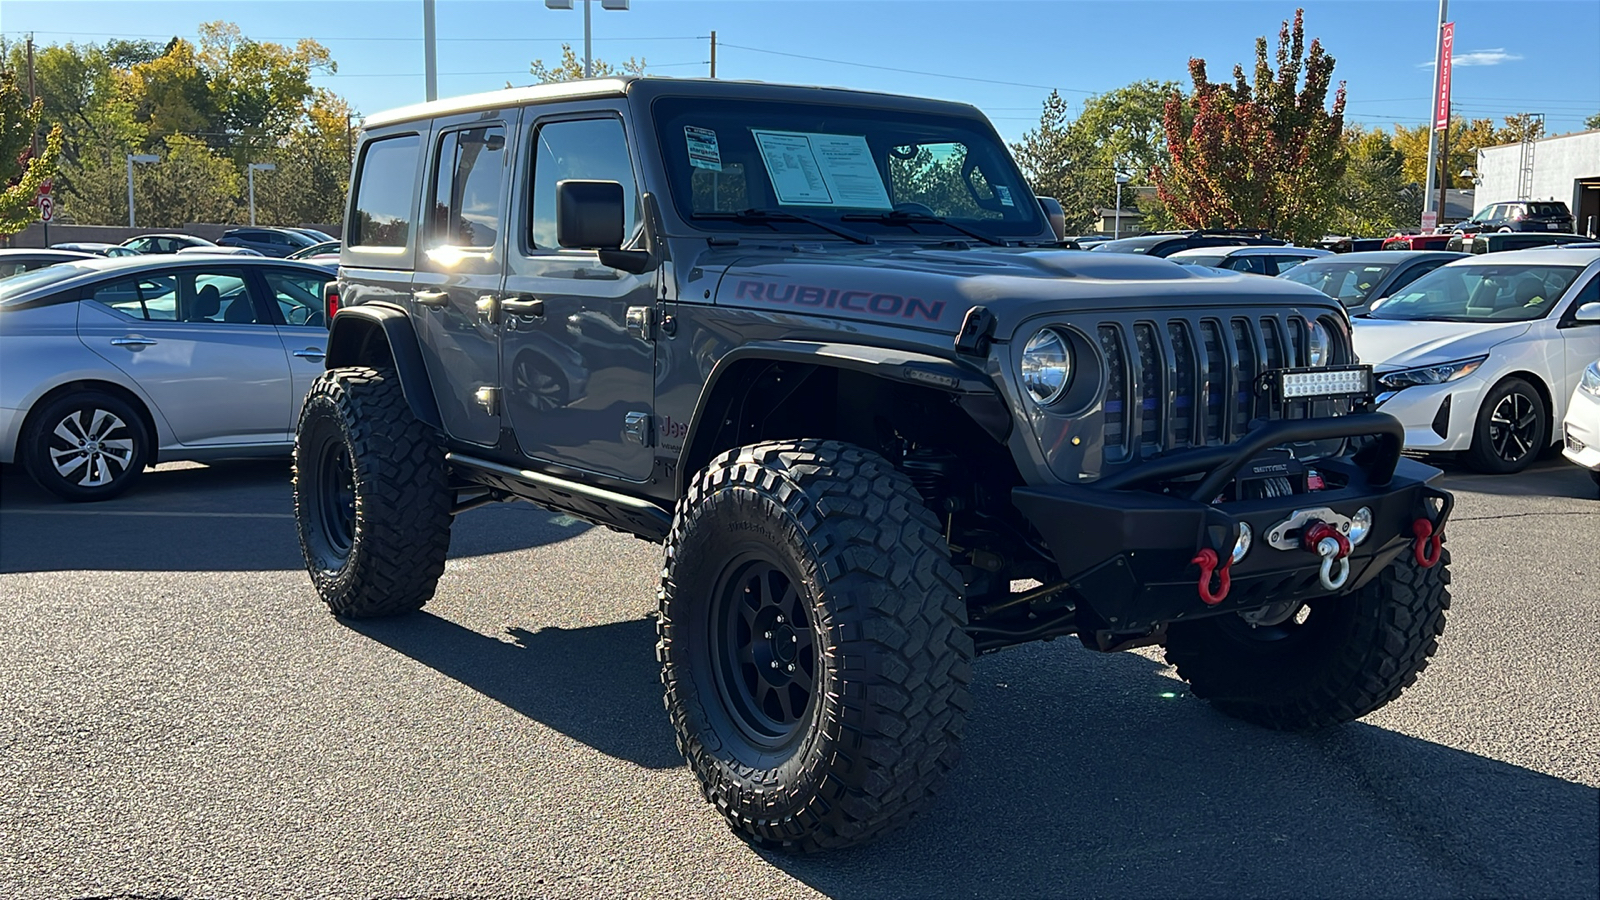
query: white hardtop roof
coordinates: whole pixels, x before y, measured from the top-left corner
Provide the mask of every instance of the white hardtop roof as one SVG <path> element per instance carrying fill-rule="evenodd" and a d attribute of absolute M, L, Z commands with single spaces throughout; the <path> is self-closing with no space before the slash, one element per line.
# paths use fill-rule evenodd
<path fill-rule="evenodd" d="M 1494 264 L 1547 265 L 1577 265 L 1584 266 L 1600 261 L 1600 248 L 1582 249 L 1569 249 L 1552 246 L 1544 246 L 1518 250 L 1479 254 L 1474 254 L 1468 258 L 1455 261 L 1452 265 L 1481 262 Z"/>
<path fill-rule="evenodd" d="M 1291 245 L 1244 245 L 1240 246 L 1220 246 L 1189 248 L 1167 255 L 1169 259 L 1185 257 L 1210 256 L 1268 255 L 1292 253 L 1316 256 L 1334 255 L 1331 251 L 1315 248 L 1302 247 Z"/>

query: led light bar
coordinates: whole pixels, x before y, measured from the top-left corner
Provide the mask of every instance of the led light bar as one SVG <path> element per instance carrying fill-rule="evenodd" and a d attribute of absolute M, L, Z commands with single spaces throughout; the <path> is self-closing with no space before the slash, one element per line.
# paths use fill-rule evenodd
<path fill-rule="evenodd" d="M 1283 400 L 1332 397 L 1370 394 L 1371 372 L 1370 367 L 1360 367 L 1330 368 L 1279 372 L 1279 392 Z"/>

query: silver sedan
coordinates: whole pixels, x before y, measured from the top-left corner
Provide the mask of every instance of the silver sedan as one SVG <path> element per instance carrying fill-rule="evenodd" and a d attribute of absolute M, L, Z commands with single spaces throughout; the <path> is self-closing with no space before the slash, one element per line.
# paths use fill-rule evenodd
<path fill-rule="evenodd" d="M 147 465 L 169 460 L 199 460 L 289 454 L 301 401 L 321 368 L 327 337 L 324 286 L 334 278 L 333 267 L 250 257 L 169 256 L 73 261 L 0 280 L 0 463 L 20 462 L 42 487 L 70 501 L 106 500 L 127 489 Z"/>

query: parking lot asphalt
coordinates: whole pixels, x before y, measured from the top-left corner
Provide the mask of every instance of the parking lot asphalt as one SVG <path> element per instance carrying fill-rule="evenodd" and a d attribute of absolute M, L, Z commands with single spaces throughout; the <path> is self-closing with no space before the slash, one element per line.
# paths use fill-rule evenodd
<path fill-rule="evenodd" d="M 964 759 L 940 798 L 911 827 L 867 848 L 799 859 L 749 848 L 701 798 L 673 745 L 656 674 L 652 617 L 660 548 L 521 504 L 480 508 L 458 518 L 447 575 L 426 611 L 401 619 L 353 625 L 329 616 L 300 567 L 285 463 L 162 466 L 124 498 L 98 505 L 57 504 L 13 468 L 0 475 L 0 897 L 809 897 L 1047 896 L 1596 897 L 1600 887 L 1600 502 L 1583 472 L 1555 460 L 1515 477 L 1446 476 L 1459 501 L 1448 535 L 1454 559 L 1454 604 L 1437 658 L 1405 697 L 1361 722 L 1309 736 L 1272 733 L 1224 718 L 1188 694 L 1155 650 L 1098 656 L 1069 639 L 1006 650 L 978 660 Z"/>

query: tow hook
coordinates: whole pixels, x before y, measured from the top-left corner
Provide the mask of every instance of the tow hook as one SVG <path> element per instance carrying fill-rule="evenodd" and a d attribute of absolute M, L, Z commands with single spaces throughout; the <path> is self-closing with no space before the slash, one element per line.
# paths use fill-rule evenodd
<path fill-rule="evenodd" d="M 1432 522 L 1427 519 L 1418 517 L 1413 524 L 1414 541 L 1413 548 L 1414 557 L 1419 565 L 1424 568 L 1431 568 L 1438 563 L 1442 554 L 1441 537 L 1435 530 Z"/>
<path fill-rule="evenodd" d="M 1303 548 L 1318 555 L 1322 560 L 1319 575 L 1320 584 L 1325 590 L 1336 591 L 1342 588 L 1348 580 L 1350 566 L 1348 558 L 1351 547 L 1349 539 L 1336 528 L 1325 522 L 1317 521 L 1304 528 L 1301 535 L 1301 544 Z"/>
<path fill-rule="evenodd" d="M 1215 606 L 1227 598 L 1231 585 L 1231 577 L 1230 573 L 1233 557 L 1231 553 L 1222 558 L 1220 568 L 1218 552 L 1210 548 L 1202 548 L 1190 563 L 1199 566 L 1201 572 L 1198 582 L 1198 592 L 1202 601 L 1208 605 Z M 1217 577 L 1219 587 L 1216 591 L 1212 591 L 1211 584 L 1214 572 Z"/>

